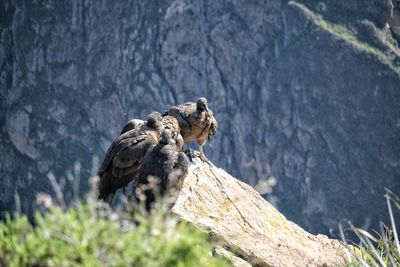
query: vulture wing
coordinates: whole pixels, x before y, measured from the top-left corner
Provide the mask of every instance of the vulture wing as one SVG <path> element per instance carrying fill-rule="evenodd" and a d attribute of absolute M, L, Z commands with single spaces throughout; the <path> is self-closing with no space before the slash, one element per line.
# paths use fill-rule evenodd
<path fill-rule="evenodd" d="M 129 131 L 125 133 L 124 133 L 114 140 L 110 146 L 107 151 L 104 159 L 99 169 L 98 174 L 100 176 L 108 169 L 114 158 L 117 152 L 121 150 L 122 148 L 127 146 L 129 145 L 133 145 L 138 142 L 139 142 L 145 138 L 144 134 L 138 131 Z"/>
<path fill-rule="evenodd" d="M 138 171 L 148 148 L 153 144 L 157 143 L 158 139 L 153 135 L 149 132 L 144 133 L 125 140 L 121 144 L 113 159 L 113 166 L 112 173 L 116 178 L 132 174 Z"/>

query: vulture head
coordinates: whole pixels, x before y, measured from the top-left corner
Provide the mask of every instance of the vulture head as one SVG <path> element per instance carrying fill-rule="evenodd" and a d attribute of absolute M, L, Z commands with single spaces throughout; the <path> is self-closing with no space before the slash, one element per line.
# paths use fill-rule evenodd
<path fill-rule="evenodd" d="M 160 113 L 158 112 L 153 112 L 149 114 L 146 120 L 148 122 L 146 122 L 149 127 L 156 129 L 163 127 L 162 122 L 161 124 L 162 117 Z"/>
<path fill-rule="evenodd" d="M 164 130 L 161 135 L 159 142 L 163 144 L 168 144 L 172 141 L 173 141 L 172 137 L 172 133 L 170 129 L 164 129 Z"/>
<path fill-rule="evenodd" d="M 199 98 L 196 104 L 196 109 L 199 111 L 204 111 L 208 112 L 209 110 L 207 104 L 207 99 L 203 97 L 202 97 L 200 98 Z"/>

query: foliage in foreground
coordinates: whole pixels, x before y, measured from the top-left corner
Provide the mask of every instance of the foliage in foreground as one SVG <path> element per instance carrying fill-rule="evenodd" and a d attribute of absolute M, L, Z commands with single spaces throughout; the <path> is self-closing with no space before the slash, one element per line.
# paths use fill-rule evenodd
<path fill-rule="evenodd" d="M 386 199 L 391 223 L 391 227 L 388 227 L 381 223 L 380 233 L 375 233 L 373 234 L 361 229 L 354 227 L 349 221 L 350 230 L 360 239 L 360 243 L 354 246 L 348 267 L 371 266 L 400 266 L 400 251 L 399 236 L 397 232 L 393 209 L 392 208 L 392 202 L 400 212 L 400 199 L 391 192 L 387 190 L 385 197 Z M 343 231 L 341 228 L 342 238 L 345 241 Z"/>
<path fill-rule="evenodd" d="M 0 222 L 0 266 L 158 266 L 227 266 L 227 262 L 221 258 L 210 256 L 211 248 L 208 235 L 200 231 L 190 224 L 180 221 L 172 215 L 164 212 L 160 209 L 148 216 L 138 215 L 133 216 L 126 212 L 113 212 L 106 207 L 100 207 L 93 201 L 88 200 L 84 202 L 80 202 L 67 210 L 52 205 L 44 214 L 37 212 L 35 216 L 36 226 L 32 226 L 25 216 L 17 216 L 12 220 L 9 216 L 4 222 Z"/>

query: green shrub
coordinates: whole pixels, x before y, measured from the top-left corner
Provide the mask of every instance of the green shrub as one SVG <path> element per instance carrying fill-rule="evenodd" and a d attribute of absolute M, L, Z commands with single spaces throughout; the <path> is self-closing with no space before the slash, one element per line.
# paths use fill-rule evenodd
<path fill-rule="evenodd" d="M 35 214 L 35 227 L 30 223 L 26 216 L 17 216 L 11 220 L 9 215 L 4 222 L 0 222 L 0 266 L 132 266 L 227 266 L 228 264 L 224 259 L 210 256 L 211 248 L 209 236 L 188 223 L 179 220 L 174 216 L 159 209 L 147 216 L 122 212 L 117 213 L 88 199 L 86 202 L 81 202 L 66 210 L 52 204 L 47 211 Z"/>

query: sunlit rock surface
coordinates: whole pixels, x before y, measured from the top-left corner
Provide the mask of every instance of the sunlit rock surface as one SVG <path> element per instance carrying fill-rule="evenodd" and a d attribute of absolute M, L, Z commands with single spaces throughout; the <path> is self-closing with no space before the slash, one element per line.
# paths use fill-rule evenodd
<path fill-rule="evenodd" d="M 201 162 L 196 158 L 195 164 L 190 167 L 189 174 L 185 179 L 177 201 L 172 210 L 184 219 L 193 223 L 204 229 L 209 230 L 221 243 L 216 252 L 231 259 L 235 266 L 246 266 L 243 260 L 253 266 L 325 266 L 342 266 L 345 261 L 345 249 L 339 241 L 331 239 L 323 235 L 312 235 L 294 223 L 290 221 L 248 185 L 234 178 L 222 169 L 210 164 Z"/>

